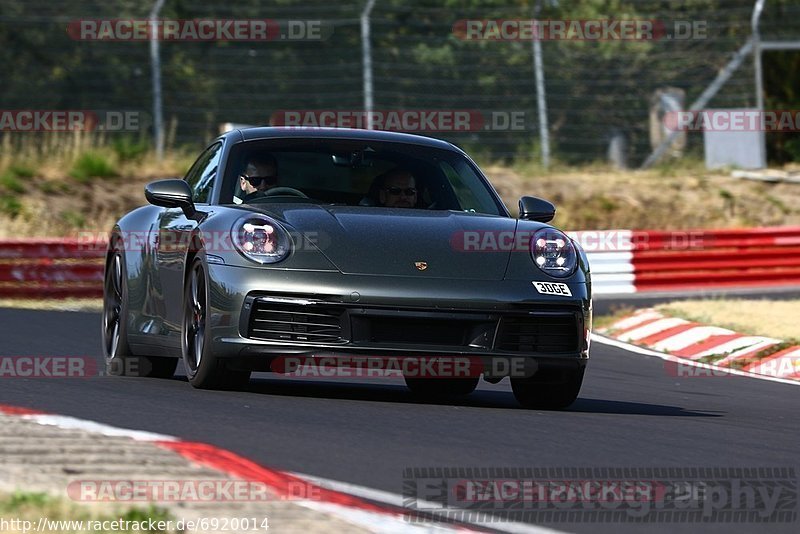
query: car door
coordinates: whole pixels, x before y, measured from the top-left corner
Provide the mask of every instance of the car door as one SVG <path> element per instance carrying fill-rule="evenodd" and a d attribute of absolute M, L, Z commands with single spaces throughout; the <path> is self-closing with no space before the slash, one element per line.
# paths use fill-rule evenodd
<path fill-rule="evenodd" d="M 164 208 L 159 218 L 159 226 L 157 244 L 157 266 L 159 279 L 162 287 L 164 318 L 164 326 L 169 330 L 169 335 L 179 342 L 182 316 L 184 274 L 185 270 L 184 262 L 190 245 L 190 238 L 198 223 L 196 217 L 188 218 L 180 208 Z M 198 211 L 203 212 L 210 201 L 211 193 L 217 177 L 217 171 L 222 149 L 222 142 L 216 142 L 204 151 L 190 169 L 184 179 L 192 189 L 194 202 Z"/>

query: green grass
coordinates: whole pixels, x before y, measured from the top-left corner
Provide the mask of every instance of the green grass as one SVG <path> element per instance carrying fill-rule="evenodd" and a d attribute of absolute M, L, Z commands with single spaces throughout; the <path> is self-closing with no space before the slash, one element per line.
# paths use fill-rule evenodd
<path fill-rule="evenodd" d="M 133 161 L 138 160 L 145 156 L 151 149 L 151 145 L 150 142 L 142 139 L 136 140 L 130 137 L 123 137 L 112 142 L 110 146 L 120 161 Z"/>
<path fill-rule="evenodd" d="M 84 228 L 86 224 L 86 219 L 83 213 L 73 210 L 66 210 L 61 213 L 61 219 L 68 225 L 73 228 Z"/>
<path fill-rule="evenodd" d="M 131 508 L 114 510 L 108 509 L 100 511 L 43 493 L 17 492 L 12 494 L 0 495 L 0 514 L 8 520 L 19 520 L 20 525 L 27 521 L 31 531 L 37 527 L 40 518 L 46 518 L 50 521 L 84 521 L 83 530 L 63 526 L 57 531 L 63 534 L 80 532 L 117 533 L 164 532 L 159 530 L 152 530 L 146 527 L 148 521 L 152 519 L 155 523 L 172 519 L 173 517 L 167 510 L 151 505 L 146 508 Z M 119 520 L 137 522 L 145 526 L 144 530 L 123 529 L 111 530 L 88 528 L 86 521 L 96 522 Z"/>
<path fill-rule="evenodd" d="M 20 215 L 22 212 L 22 205 L 18 199 L 12 196 L 6 195 L 0 195 L 0 213 L 6 214 L 13 219 Z"/>
<path fill-rule="evenodd" d="M 21 194 L 25 192 L 25 188 L 23 183 L 14 173 L 9 170 L 4 173 L 0 176 L 0 188 L 6 191 L 17 194 Z"/>
<path fill-rule="evenodd" d="M 86 183 L 95 178 L 110 178 L 118 176 L 117 170 L 110 157 L 103 153 L 95 151 L 90 151 L 82 154 L 74 163 L 69 173 L 70 176 L 80 183 Z"/>

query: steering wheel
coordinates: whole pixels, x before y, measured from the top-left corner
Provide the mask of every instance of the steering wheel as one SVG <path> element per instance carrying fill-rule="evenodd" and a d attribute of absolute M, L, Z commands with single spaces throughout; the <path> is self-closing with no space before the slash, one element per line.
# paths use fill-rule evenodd
<path fill-rule="evenodd" d="M 288 187 L 275 187 L 270 189 L 265 192 L 264 196 L 271 196 L 288 195 L 295 196 L 303 198 L 309 198 L 306 194 L 299 190 L 294 188 Z"/>

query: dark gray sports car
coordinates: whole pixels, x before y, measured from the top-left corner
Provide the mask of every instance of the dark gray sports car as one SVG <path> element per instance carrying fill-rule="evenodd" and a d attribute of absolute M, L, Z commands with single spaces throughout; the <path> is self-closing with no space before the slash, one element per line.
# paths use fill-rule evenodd
<path fill-rule="evenodd" d="M 199 157 L 183 180 L 162 180 L 148 184 L 144 193 L 150 204 L 126 214 L 113 228 L 106 261 L 102 335 L 108 373 L 119 375 L 169 377 L 182 358 L 190 384 L 199 388 L 243 388 L 253 371 L 292 372 L 322 363 L 329 369 L 386 368 L 402 374 L 411 390 L 424 395 L 451 395 L 472 393 L 481 377 L 494 383 L 509 375 L 514 395 L 523 406 L 555 408 L 569 406 L 579 394 L 588 357 L 592 307 L 589 268 L 585 253 L 565 234 L 547 224 L 556 214 L 553 204 L 533 197 L 521 198 L 519 219 L 514 219 L 475 163 L 460 149 L 444 141 L 407 134 L 348 129 L 256 128 L 231 131 L 215 140 Z"/>

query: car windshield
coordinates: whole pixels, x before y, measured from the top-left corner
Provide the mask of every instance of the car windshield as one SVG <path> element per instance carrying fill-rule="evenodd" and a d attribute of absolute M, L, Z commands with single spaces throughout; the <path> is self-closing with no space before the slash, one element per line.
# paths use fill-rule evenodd
<path fill-rule="evenodd" d="M 329 140 L 320 139 L 296 140 L 247 141 L 234 146 L 229 157 L 220 202 L 224 204 L 256 204 L 274 202 L 307 202 L 353 206 L 465 211 L 493 215 L 505 215 L 502 204 L 466 157 L 454 151 L 402 143 Z"/>

